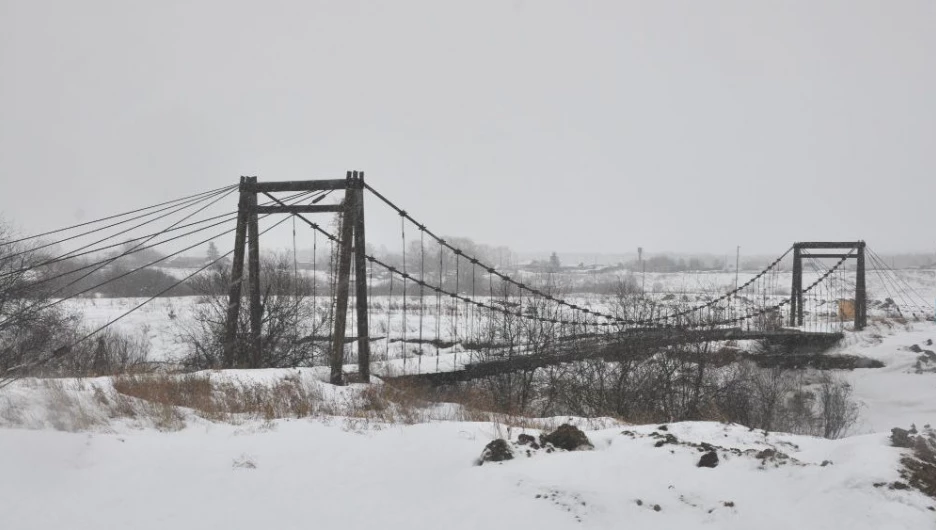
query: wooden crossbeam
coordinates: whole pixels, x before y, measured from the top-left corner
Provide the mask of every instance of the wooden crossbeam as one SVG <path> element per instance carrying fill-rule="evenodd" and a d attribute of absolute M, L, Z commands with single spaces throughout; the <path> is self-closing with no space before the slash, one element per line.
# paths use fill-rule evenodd
<path fill-rule="evenodd" d="M 794 246 L 803 249 L 854 249 L 864 245 L 864 242 L 860 241 L 854 242 L 799 242 L 794 244 Z"/>
<path fill-rule="evenodd" d="M 337 213 L 343 211 L 344 206 L 339 203 L 334 205 L 295 205 L 277 206 L 258 206 L 256 209 L 258 214 L 279 213 Z"/>
<path fill-rule="evenodd" d="M 801 257 L 823 258 L 834 259 L 853 258 L 857 258 L 857 254 L 848 254 L 826 253 L 811 253 L 807 254 L 803 253 Z"/>
<path fill-rule="evenodd" d="M 326 179 L 326 180 L 290 181 L 253 182 L 247 191 L 260 193 L 269 192 L 319 191 L 326 190 L 341 190 L 348 189 L 350 182 L 346 179 Z"/>

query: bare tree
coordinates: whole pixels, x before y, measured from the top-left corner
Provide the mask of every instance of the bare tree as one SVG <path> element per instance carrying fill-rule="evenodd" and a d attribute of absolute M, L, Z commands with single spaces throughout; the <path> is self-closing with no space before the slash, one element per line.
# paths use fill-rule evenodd
<path fill-rule="evenodd" d="M 249 323 L 249 311 L 246 304 L 242 304 L 238 318 L 234 360 L 234 367 L 247 368 L 312 366 L 317 358 L 329 349 L 329 338 L 324 332 L 330 310 L 325 304 L 318 305 L 312 296 L 315 278 L 297 277 L 291 267 L 291 258 L 282 255 L 265 258 L 261 264 L 261 296 L 262 312 L 261 352 L 252 351 L 248 335 Z M 181 324 L 179 339 L 189 347 L 183 363 L 192 368 L 222 368 L 228 305 L 228 288 L 231 281 L 228 267 L 217 267 L 192 279 L 191 288 L 200 294 L 192 317 Z M 316 286 L 319 293 L 326 291 L 326 286 Z"/>

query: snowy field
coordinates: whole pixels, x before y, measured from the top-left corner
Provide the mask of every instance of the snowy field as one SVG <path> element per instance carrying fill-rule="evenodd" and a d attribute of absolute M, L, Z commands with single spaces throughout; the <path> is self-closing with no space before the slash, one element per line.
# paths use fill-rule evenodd
<path fill-rule="evenodd" d="M 440 339 L 456 342 L 469 338 L 483 326 L 484 312 L 460 303 L 456 304 L 443 297 L 440 307 L 434 294 L 427 290 L 425 298 L 421 333 L 419 311 L 412 308 L 418 305 L 418 286 L 410 285 L 407 301 L 408 313 L 403 320 L 401 286 L 397 281 L 393 296 L 373 296 L 371 300 L 372 316 L 371 325 L 372 335 L 394 338 L 403 338 L 404 328 L 408 338 Z M 178 325 L 190 316 L 197 297 L 158 298 L 119 321 L 115 327 L 128 333 L 145 335 L 150 341 L 152 361 L 169 362 L 179 359 Z M 869 271 L 867 277 L 867 295 L 871 303 L 892 297 L 905 314 L 916 313 L 932 316 L 936 305 L 936 270 L 899 270 L 897 283 Z M 711 299 L 713 293 L 721 294 L 735 286 L 735 273 L 715 272 L 647 274 L 645 282 L 639 274 L 633 277 L 637 284 L 646 283 L 647 291 L 656 298 L 675 297 L 681 308 L 701 304 Z M 146 300 L 141 298 L 85 298 L 68 301 L 65 305 L 82 313 L 86 322 L 92 326 L 103 325 Z M 844 272 L 828 278 L 829 287 L 815 294 L 822 298 L 849 298 L 854 296 L 854 272 Z M 610 313 L 615 300 L 613 295 L 580 294 L 573 293 L 560 296 L 582 307 Z M 791 279 L 789 272 L 782 271 L 768 281 L 773 292 L 766 303 L 774 304 L 789 296 Z M 372 348 L 384 357 L 402 357 L 402 344 L 376 343 Z M 328 310 L 329 298 L 319 296 L 318 311 L 324 316 Z M 811 284 L 818 276 L 815 272 L 804 271 L 804 286 Z M 898 284 L 912 290 L 913 294 L 900 297 L 894 292 Z M 753 278 L 755 273 L 742 272 L 738 280 L 741 285 Z M 349 326 L 354 323 L 353 296 L 349 308 Z M 595 278 L 587 278 L 573 281 L 583 287 Z M 519 278 L 535 286 L 535 280 L 530 274 Z M 805 302 L 809 311 L 811 301 L 808 295 Z M 479 300 L 486 302 L 486 298 L 480 295 Z M 606 276 L 603 281 L 616 277 Z"/>
<path fill-rule="evenodd" d="M 337 389 L 325 383 L 325 369 L 209 372 L 214 382 L 270 385 L 293 378 L 329 410 L 300 419 L 241 418 L 236 421 L 213 421 L 182 407 L 172 411 L 173 427 L 168 429 L 136 398 L 118 404 L 112 379 L 44 381 L 25 379 L 0 390 L 0 528 L 19 530 L 129 528 L 236 529 L 324 527 L 405 529 L 430 528 L 565 528 L 722 529 L 919 529 L 936 527 L 936 501 L 916 491 L 889 488 L 899 477 L 901 450 L 890 446 L 889 429 L 936 423 L 936 373 L 918 365 L 919 349 L 936 349 L 936 324 L 921 321 L 903 325 L 875 322 L 861 333 L 850 333 L 834 352 L 881 360 L 886 367 L 840 372 L 852 384 L 862 415 L 848 437 L 838 440 L 753 431 L 742 426 L 713 423 L 677 423 L 666 427 L 681 443 L 656 446 L 662 432 L 658 425 L 632 426 L 607 419 L 554 418 L 542 421 L 493 417 L 491 421 L 475 421 L 453 405 L 433 407 L 416 421 L 396 422 L 363 417 L 353 405 L 366 390 L 362 384 Z M 517 438 L 566 421 L 581 425 L 596 448 L 592 451 L 546 454 L 478 466 L 473 464 L 486 444 L 497 437 Z M 149 337 L 154 359 L 171 362 L 181 354 L 174 327 L 191 312 L 195 298 L 158 299 L 118 323 L 120 329 Z M 90 324 L 102 324 L 141 302 L 133 299 L 90 299 L 76 302 Z M 721 464 L 712 469 L 697 466 L 700 442 L 716 445 Z M 925 296 L 933 296 L 936 288 L 927 271 L 907 271 Z M 440 360 L 451 363 L 465 351 L 443 351 Z M 776 450 L 790 458 L 758 458 L 764 449 Z M 401 332 L 402 315 L 390 318 L 390 331 Z M 580 297 L 583 303 L 603 304 L 600 298 Z M 675 287 L 681 274 L 662 278 Z"/>

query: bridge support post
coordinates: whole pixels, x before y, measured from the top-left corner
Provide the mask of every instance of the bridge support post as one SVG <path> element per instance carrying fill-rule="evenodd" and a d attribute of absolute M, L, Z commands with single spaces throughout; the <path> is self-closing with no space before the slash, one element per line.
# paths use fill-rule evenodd
<path fill-rule="evenodd" d="M 802 253 L 799 244 L 795 242 L 794 249 L 791 292 L 789 326 L 794 327 L 803 324 L 802 291 Z"/>
<path fill-rule="evenodd" d="M 366 248 L 364 225 L 364 172 L 353 171 L 352 175 L 353 187 L 351 194 L 354 198 L 354 230 L 354 257 L 358 346 L 358 369 L 361 380 L 366 383 L 370 383 L 370 344 L 368 316 L 369 312 L 366 260 L 365 256 Z"/>
<path fill-rule="evenodd" d="M 862 330 L 867 324 L 867 300 L 865 278 L 865 251 L 866 243 L 860 240 L 857 245 L 856 272 L 855 302 L 854 321 L 854 327 L 856 331 Z"/>
<path fill-rule="evenodd" d="M 261 366 L 262 358 L 262 343 L 261 339 L 262 315 L 262 310 L 260 290 L 259 232 L 258 227 L 257 197 L 255 191 L 249 194 L 248 235 L 248 263 L 250 338 L 251 350 L 249 364 L 252 369 Z M 250 189 L 254 191 L 257 181 L 257 177 L 248 177 L 247 184 Z"/>
<path fill-rule="evenodd" d="M 352 253 L 352 243 L 356 210 L 356 194 L 352 191 L 346 194 L 344 201 L 339 238 L 340 242 L 336 288 L 336 302 L 332 349 L 330 361 L 330 382 L 335 385 L 343 385 L 343 370 L 344 348 L 347 318 L 350 272 Z M 350 170 L 347 175 L 350 189 L 352 175 Z"/>
<path fill-rule="evenodd" d="M 222 368 L 232 368 L 241 363 L 243 359 L 237 359 L 237 336 L 238 318 L 240 310 L 245 254 L 245 246 L 250 196 L 246 186 L 246 177 L 241 177 L 237 221 L 235 235 L 234 249 L 228 297 L 228 304 L 222 363 Z"/>

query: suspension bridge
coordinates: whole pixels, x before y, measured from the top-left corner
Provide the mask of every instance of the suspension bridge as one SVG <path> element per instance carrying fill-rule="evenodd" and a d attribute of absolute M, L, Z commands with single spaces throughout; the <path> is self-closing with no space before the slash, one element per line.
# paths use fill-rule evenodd
<path fill-rule="evenodd" d="M 263 368 L 264 348 L 270 348 L 271 309 L 264 306 L 264 282 L 261 264 L 261 237 L 290 219 L 293 223 L 295 277 L 300 277 L 295 251 L 296 226 L 303 227 L 312 238 L 312 269 L 301 272 L 312 286 L 300 296 L 310 300 L 316 328 L 328 331 L 301 338 L 330 369 L 331 382 L 343 385 L 355 364 L 357 380 L 370 381 L 371 373 L 437 382 L 458 381 L 594 358 L 612 360 L 636 351 L 688 343 L 761 340 L 829 345 L 841 338 L 846 330 L 862 330 L 868 322 L 870 304 L 865 275 L 871 270 L 878 290 L 887 294 L 885 309 L 906 317 L 922 315 L 929 304 L 862 241 L 796 242 L 762 270 L 733 285 L 715 286 L 691 297 L 683 293 L 650 293 L 627 290 L 596 296 L 562 291 L 562 271 L 527 271 L 495 265 L 475 250 L 443 238 L 365 181 L 362 172 L 353 171 L 341 179 L 264 182 L 245 176 L 237 184 L 30 236 L 0 242 L 0 282 L 50 283 L 55 286 L 48 297 L 27 308 L 34 313 L 97 292 L 101 288 L 222 238 L 233 236 L 233 245 L 109 321 L 47 354 L 45 361 L 67 356 L 75 345 L 88 340 L 145 305 L 209 271 L 229 266 L 225 294 L 228 300 L 217 368 Z M 400 219 L 400 254 L 375 255 L 366 250 L 365 198 Z M 95 275 L 128 256 L 154 257 L 98 282 Z M 323 214 L 337 217 L 337 229 L 312 218 Z M 18 317 L 0 314 L 0 329 L 15 325 Z M 236 196 L 237 209 L 215 213 Z M 327 265 L 319 267 L 319 247 L 326 247 Z M 273 293 L 299 299 L 299 293 Z M 150 254 L 156 248 L 172 252 Z"/>

